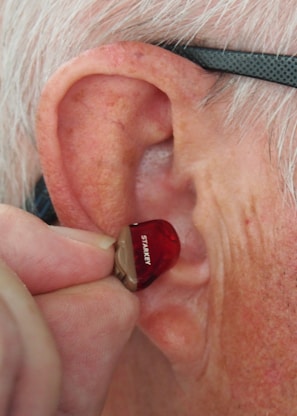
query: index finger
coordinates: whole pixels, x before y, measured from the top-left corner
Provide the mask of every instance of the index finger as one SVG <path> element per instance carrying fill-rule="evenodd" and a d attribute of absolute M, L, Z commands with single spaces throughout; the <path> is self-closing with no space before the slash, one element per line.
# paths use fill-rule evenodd
<path fill-rule="evenodd" d="M 113 271 L 114 253 L 113 247 L 106 249 L 67 237 L 62 234 L 54 232 L 53 229 L 34 216 L 23 211 L 9 206 L 0 205 L 0 228 L 1 232 L 0 249 L 0 256 L 6 263 L 22 280 L 32 294 L 40 294 L 71 286 L 94 281 L 107 276 Z"/>

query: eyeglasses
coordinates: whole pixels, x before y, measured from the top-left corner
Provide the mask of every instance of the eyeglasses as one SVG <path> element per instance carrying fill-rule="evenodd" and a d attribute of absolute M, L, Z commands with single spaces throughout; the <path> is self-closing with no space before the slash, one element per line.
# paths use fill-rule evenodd
<path fill-rule="evenodd" d="M 162 47 L 172 52 L 189 60 L 207 70 L 211 70 L 250 77 L 272 82 L 292 87 L 297 88 L 297 56 L 268 54 L 266 53 L 257 53 L 209 48 L 203 47 L 163 44 Z"/>

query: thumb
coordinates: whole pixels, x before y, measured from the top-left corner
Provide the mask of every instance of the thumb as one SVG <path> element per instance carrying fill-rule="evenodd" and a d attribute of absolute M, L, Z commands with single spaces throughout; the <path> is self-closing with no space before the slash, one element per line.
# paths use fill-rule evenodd
<path fill-rule="evenodd" d="M 129 339 L 138 318 L 138 301 L 136 297 L 124 288 L 120 282 L 113 278 L 108 278 L 101 281 L 74 287 L 43 295 L 37 296 L 37 301 L 53 333 L 62 360 L 63 374 L 60 409 L 61 414 L 70 414 L 74 416 L 85 416 L 99 414 L 103 407 L 104 401 L 113 372 L 125 345 Z"/>

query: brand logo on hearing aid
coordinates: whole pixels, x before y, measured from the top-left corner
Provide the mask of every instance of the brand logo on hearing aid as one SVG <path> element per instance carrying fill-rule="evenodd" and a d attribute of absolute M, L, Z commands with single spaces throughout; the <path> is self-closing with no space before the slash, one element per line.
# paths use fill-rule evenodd
<path fill-rule="evenodd" d="M 145 264 L 151 266 L 151 261 L 150 254 L 149 250 L 148 241 L 147 235 L 141 235 L 142 244 L 144 259 Z"/>

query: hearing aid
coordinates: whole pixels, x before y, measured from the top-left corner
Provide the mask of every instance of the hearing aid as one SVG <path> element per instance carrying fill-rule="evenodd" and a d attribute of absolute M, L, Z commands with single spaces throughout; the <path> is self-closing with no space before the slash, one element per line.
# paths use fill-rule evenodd
<path fill-rule="evenodd" d="M 140 223 L 136 223 L 123 227 L 115 245 L 115 254 L 114 273 L 127 289 L 133 292 L 146 288 L 162 274 L 166 272 L 176 264 L 180 254 L 180 240 L 173 226 L 165 220 L 158 219 Z"/>

